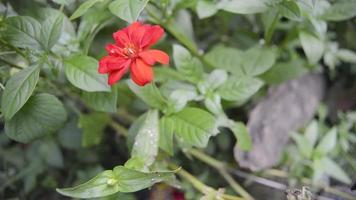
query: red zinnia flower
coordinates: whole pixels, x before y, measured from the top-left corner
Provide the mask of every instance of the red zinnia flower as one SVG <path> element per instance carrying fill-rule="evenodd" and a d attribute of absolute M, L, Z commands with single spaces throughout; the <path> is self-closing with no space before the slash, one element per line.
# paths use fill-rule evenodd
<path fill-rule="evenodd" d="M 153 80 L 153 71 L 151 67 L 157 62 L 164 64 L 169 64 L 169 57 L 165 52 L 158 50 L 148 49 L 154 44 L 164 35 L 164 31 L 160 26 L 156 25 L 152 26 L 153 25 L 142 24 L 138 22 L 135 22 L 127 27 L 114 33 L 113 36 L 116 44 L 107 44 L 106 49 L 109 55 L 102 58 L 99 63 L 99 73 L 103 74 L 108 73 L 108 84 L 112 85 L 121 79 L 121 78 L 130 68 L 131 74 L 131 79 L 138 85 L 143 86 Z"/>

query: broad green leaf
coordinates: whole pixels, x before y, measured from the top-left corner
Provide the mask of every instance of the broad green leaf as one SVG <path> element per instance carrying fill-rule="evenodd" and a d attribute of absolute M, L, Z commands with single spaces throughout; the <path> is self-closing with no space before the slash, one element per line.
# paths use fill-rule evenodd
<path fill-rule="evenodd" d="M 63 156 L 60 148 L 56 142 L 52 139 L 53 140 L 46 140 L 40 144 L 39 151 L 40 153 L 44 158 L 47 164 L 54 167 L 60 168 L 64 166 L 63 160 Z"/>
<path fill-rule="evenodd" d="M 39 94 L 31 97 L 16 115 L 9 121 L 5 122 L 5 133 L 12 139 L 16 141 L 26 143 L 38 138 L 52 133 L 58 130 L 66 120 L 67 116 L 66 112 L 62 104 L 55 96 L 48 94 Z"/>
<path fill-rule="evenodd" d="M 219 94 L 215 93 L 208 93 L 205 97 L 204 102 L 205 106 L 209 111 L 215 115 L 218 115 L 224 112 L 222 107 L 221 104 L 221 98 Z"/>
<path fill-rule="evenodd" d="M 195 88 L 180 88 L 173 90 L 170 94 L 168 98 L 169 103 L 173 110 L 172 110 L 173 112 L 177 112 L 183 109 L 189 101 L 193 100 L 198 97 L 198 96 L 197 92 Z M 171 112 L 171 110 L 167 111 L 170 112 Z"/>
<path fill-rule="evenodd" d="M 75 86 L 81 89 L 89 92 L 106 91 L 110 91 L 110 87 L 107 83 L 107 77 L 104 75 L 98 73 L 98 61 L 91 57 L 83 55 L 77 55 L 65 60 L 65 73 L 69 81 Z"/>
<path fill-rule="evenodd" d="M 190 145 L 198 147 L 205 147 L 210 137 L 216 133 L 216 121 L 214 117 L 209 113 L 201 109 L 188 107 L 179 112 L 166 117 L 166 119 L 161 123 L 165 122 L 164 127 L 171 128 L 170 126 L 173 125 L 174 132 L 179 140 L 184 143 Z"/>
<path fill-rule="evenodd" d="M 146 118 L 146 114 L 148 113 L 144 113 L 135 120 L 131 125 L 128 131 L 128 133 L 126 141 L 128 149 L 131 151 L 133 147 L 136 136 L 143 125 Z"/>
<path fill-rule="evenodd" d="M 127 83 L 130 89 L 147 104 L 152 107 L 155 108 L 162 110 L 166 107 L 166 101 L 162 96 L 157 88 L 154 83 L 152 83 L 148 84 L 143 87 L 137 86 L 136 84 L 129 80 Z"/>
<path fill-rule="evenodd" d="M 155 81 L 158 82 L 166 82 L 170 80 L 176 80 L 185 81 L 189 81 L 189 78 L 184 75 L 180 73 L 176 70 L 172 68 L 162 67 L 155 67 L 154 69 Z"/>
<path fill-rule="evenodd" d="M 118 182 L 117 181 L 118 190 L 125 193 L 130 192 L 135 192 L 152 186 L 153 184 L 167 180 L 169 180 L 173 176 L 176 171 L 162 172 L 152 172 L 146 173 L 127 168 L 120 166 L 118 166 L 114 168 L 114 173 L 117 178 Z"/>
<path fill-rule="evenodd" d="M 173 156 L 173 138 L 174 130 L 173 121 L 172 121 L 168 119 L 167 121 L 166 117 L 163 116 L 160 120 L 159 123 L 159 129 L 160 133 L 159 142 L 159 147 L 169 154 L 169 155 Z"/>
<path fill-rule="evenodd" d="M 356 63 L 356 53 L 350 50 L 345 49 L 341 49 L 337 51 L 336 56 L 341 60 L 345 62 L 354 63 Z"/>
<path fill-rule="evenodd" d="M 326 134 L 321 140 L 317 146 L 315 150 L 317 156 L 322 156 L 327 154 L 333 150 L 334 150 L 335 146 L 336 146 L 337 138 L 337 129 L 334 127 L 326 133 Z"/>
<path fill-rule="evenodd" d="M 279 84 L 292 79 L 299 77 L 307 72 L 306 63 L 301 59 L 297 59 L 287 62 L 281 62 L 276 64 L 269 70 L 261 76 L 262 79 L 269 84 Z"/>
<path fill-rule="evenodd" d="M 323 20 L 336 21 L 340 21 L 349 19 L 354 17 L 355 15 L 356 17 L 356 2 L 353 0 L 338 0 L 338 1 L 326 10 L 321 17 Z"/>
<path fill-rule="evenodd" d="M 351 184 L 351 182 L 352 182 L 350 178 L 346 173 L 336 162 L 332 160 L 327 157 L 324 157 L 321 161 L 321 162 L 324 167 L 325 173 L 334 178 L 346 184 Z"/>
<path fill-rule="evenodd" d="M 316 64 L 321 58 L 324 52 L 324 43 L 320 39 L 313 35 L 307 32 L 303 31 L 302 30 L 299 34 L 299 38 L 301 42 L 303 49 L 310 64 Z"/>
<path fill-rule="evenodd" d="M 242 63 L 244 74 L 248 75 L 249 76 L 255 76 L 263 74 L 265 72 L 273 66 L 275 62 L 276 58 L 276 57 L 272 50 L 270 49 L 265 48 L 261 47 L 252 47 L 244 53 L 244 55 L 242 59 Z"/>
<path fill-rule="evenodd" d="M 279 6 L 279 11 L 281 15 L 291 20 L 300 21 L 301 17 L 301 14 L 300 9 L 298 5 L 295 1 L 283 1 Z"/>
<path fill-rule="evenodd" d="M 131 23 L 137 20 L 140 14 L 145 7 L 148 1 L 149 0 L 129 0 L 131 1 L 123 0 L 114 0 L 109 6 L 109 10 L 115 15 L 124 20 L 130 23 Z"/>
<path fill-rule="evenodd" d="M 116 173 L 115 173 L 111 170 L 106 170 L 87 182 L 83 184 L 76 186 L 76 187 L 60 189 L 57 188 L 56 191 L 61 194 L 69 197 L 78 198 L 95 198 L 102 197 L 114 194 L 118 192 L 120 187 L 118 183 L 119 179 L 119 178 Z"/>
<path fill-rule="evenodd" d="M 219 8 L 226 11 L 238 14 L 251 14 L 260 13 L 265 11 L 269 8 L 272 7 L 279 2 L 281 1 L 277 0 L 220 0 L 218 4 L 218 8 Z"/>
<path fill-rule="evenodd" d="M 233 101 L 237 101 L 242 102 L 246 100 L 256 93 L 263 85 L 263 83 L 260 79 L 256 78 L 252 78 L 245 76 L 232 76 L 220 87 L 218 91 L 221 97 L 226 100 Z"/>
<path fill-rule="evenodd" d="M 97 3 L 102 1 L 104 0 L 87 0 L 79 6 L 75 12 L 71 15 L 70 20 L 76 19 L 77 18 L 83 15 L 84 14 L 92 7 Z"/>
<path fill-rule="evenodd" d="M 105 127 L 109 124 L 111 120 L 110 116 L 104 113 L 89 113 L 91 114 L 84 115 L 80 115 L 79 122 L 79 127 L 83 130 L 82 137 L 82 146 L 84 147 L 88 147 L 99 144 L 101 142 Z"/>
<path fill-rule="evenodd" d="M 201 79 L 203 72 L 203 67 L 200 61 L 196 58 L 191 55 L 189 51 L 182 46 L 178 45 L 179 44 L 174 44 L 173 47 L 173 57 L 175 65 L 178 71 L 188 77 L 192 77 L 192 81 L 197 81 Z"/>
<path fill-rule="evenodd" d="M 7 83 L 4 92 L 2 96 L 1 108 L 5 118 L 7 120 L 11 119 L 22 107 L 27 101 L 29 99 L 35 88 L 39 78 L 40 68 L 37 64 L 34 66 L 30 66 L 17 73 L 10 78 Z"/>
<path fill-rule="evenodd" d="M 267 44 L 271 42 L 272 37 L 280 18 L 280 14 L 278 10 L 278 9 L 275 8 L 261 14 L 261 18 L 264 26 L 264 37 L 265 41 Z"/>
<path fill-rule="evenodd" d="M 196 12 L 197 12 L 199 18 L 201 19 L 205 18 L 210 17 L 217 13 L 218 9 L 215 3 L 209 1 L 203 0 L 199 1 L 198 1 L 196 8 Z"/>
<path fill-rule="evenodd" d="M 201 93 L 204 94 L 208 91 L 213 91 L 219 87 L 224 83 L 225 83 L 228 77 L 228 75 L 226 71 L 221 69 L 214 69 L 205 79 L 205 80 L 200 83 L 199 83 L 198 87 Z"/>
<path fill-rule="evenodd" d="M 301 154 L 307 158 L 311 158 L 313 151 L 313 145 L 305 136 L 301 135 L 298 133 L 293 133 L 292 137 L 295 142 L 297 145 L 298 149 Z"/>
<path fill-rule="evenodd" d="M 158 153 L 159 133 L 159 124 L 158 111 L 156 110 L 149 110 L 146 115 L 142 125 L 138 131 L 137 136 L 136 134 L 134 145 L 131 152 L 131 157 L 136 157 L 141 158 L 143 162 L 145 167 L 148 167 L 153 164 Z"/>
<path fill-rule="evenodd" d="M 232 130 L 234 134 L 236 139 L 237 139 L 237 144 L 240 149 L 244 151 L 247 151 L 251 149 L 252 147 L 252 141 L 246 126 L 242 123 L 240 122 L 236 122 L 233 126 L 231 130 Z"/>
<path fill-rule="evenodd" d="M 63 23 L 63 19 L 64 17 L 62 13 L 55 13 L 54 15 L 50 16 L 46 19 L 42 25 L 41 32 L 41 42 L 44 48 L 49 51 L 57 42 L 62 32 Z"/>
<path fill-rule="evenodd" d="M 19 47 L 24 48 L 35 49 L 39 50 L 43 48 L 41 44 L 42 39 L 41 38 L 41 24 L 33 18 L 32 17 L 24 16 L 13 16 L 15 17 L 10 17 L 6 19 L 6 25 L 5 30 L 2 35 L 3 35 L 4 39 L 13 45 Z"/>
<path fill-rule="evenodd" d="M 117 109 L 117 105 L 118 91 L 116 87 L 114 85 L 111 92 L 83 92 L 82 97 L 83 100 L 88 106 L 97 111 L 108 112 L 114 113 Z"/>
<path fill-rule="evenodd" d="M 233 48 L 225 47 L 220 45 L 215 47 L 205 55 L 205 59 L 210 63 L 216 68 L 219 68 L 224 69 L 232 73 L 239 74 L 241 75 L 243 73 L 240 66 L 241 66 L 241 62 L 244 56 L 244 55 L 243 51 Z"/>

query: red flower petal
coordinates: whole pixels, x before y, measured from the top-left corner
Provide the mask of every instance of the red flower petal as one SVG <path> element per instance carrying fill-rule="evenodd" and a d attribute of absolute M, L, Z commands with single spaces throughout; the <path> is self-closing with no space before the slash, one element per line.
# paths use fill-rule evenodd
<path fill-rule="evenodd" d="M 128 67 L 128 65 L 130 65 L 131 60 L 126 58 L 110 56 L 104 56 L 99 62 L 99 67 L 98 72 L 103 74 L 104 73 L 109 73 L 109 72 L 117 70 Z"/>
<path fill-rule="evenodd" d="M 127 71 L 128 68 L 123 68 L 123 69 L 115 71 L 111 73 L 109 73 L 108 82 L 109 85 L 112 85 L 119 81 L 122 77 Z"/>
<path fill-rule="evenodd" d="M 158 62 L 162 64 L 168 64 L 169 62 L 169 57 L 165 52 L 158 50 L 148 50 L 144 51 L 139 54 L 140 58 L 142 58 L 147 64 L 152 65 L 156 63 L 154 62 Z"/>
<path fill-rule="evenodd" d="M 119 47 L 123 48 L 126 46 L 124 45 L 130 42 L 130 40 L 126 29 L 123 29 L 118 31 L 113 34 L 113 37 L 116 43 Z"/>
<path fill-rule="evenodd" d="M 131 68 L 131 78 L 136 84 L 140 86 L 144 86 L 145 85 L 153 80 L 153 72 L 152 67 L 144 62 L 140 59 L 136 59 L 136 61 L 132 63 Z"/>
<path fill-rule="evenodd" d="M 143 38 L 142 40 L 141 47 L 146 49 L 153 45 L 164 35 L 164 31 L 160 26 L 156 25 L 154 26 L 146 27 L 146 33 Z"/>
<path fill-rule="evenodd" d="M 109 55 L 114 56 L 120 56 L 122 54 L 122 50 L 119 46 L 112 44 L 107 44 L 105 48 Z"/>

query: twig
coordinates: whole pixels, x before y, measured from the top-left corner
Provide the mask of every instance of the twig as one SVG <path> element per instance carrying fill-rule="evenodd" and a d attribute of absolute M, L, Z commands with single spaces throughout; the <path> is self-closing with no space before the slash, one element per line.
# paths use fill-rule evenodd
<path fill-rule="evenodd" d="M 113 120 L 112 120 L 110 124 L 111 127 L 115 130 L 118 135 L 126 137 L 128 133 L 127 129 L 125 127 L 118 123 Z"/>

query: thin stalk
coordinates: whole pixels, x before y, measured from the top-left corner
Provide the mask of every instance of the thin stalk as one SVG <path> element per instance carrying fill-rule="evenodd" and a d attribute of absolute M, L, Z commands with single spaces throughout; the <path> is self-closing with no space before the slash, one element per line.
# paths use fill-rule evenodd
<path fill-rule="evenodd" d="M 0 88 L 3 90 L 5 90 L 5 86 L 1 83 L 0 84 Z"/>
<path fill-rule="evenodd" d="M 235 181 L 233 177 L 229 174 L 224 163 L 209 156 L 202 152 L 195 149 L 189 149 L 188 152 L 195 157 L 200 160 L 204 162 L 217 170 L 220 174 L 236 192 L 246 199 L 251 200 L 255 199 L 240 185 L 240 184 Z"/>
<path fill-rule="evenodd" d="M 111 127 L 115 130 L 118 135 L 126 137 L 128 134 L 128 132 L 126 128 L 120 124 L 116 122 L 113 119 L 110 124 Z"/>

